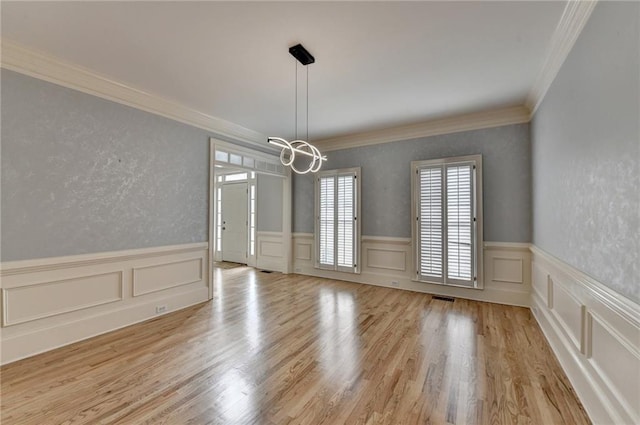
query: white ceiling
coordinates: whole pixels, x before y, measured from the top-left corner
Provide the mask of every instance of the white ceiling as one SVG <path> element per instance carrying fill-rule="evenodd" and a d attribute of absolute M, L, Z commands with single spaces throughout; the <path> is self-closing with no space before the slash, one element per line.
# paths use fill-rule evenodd
<path fill-rule="evenodd" d="M 301 41 L 318 61 L 309 66 L 310 141 L 368 130 L 420 122 L 449 115 L 522 104 L 545 60 L 551 37 L 567 2 L 279 2 L 42 2 L 2 2 L 2 37 L 100 73 L 121 82 L 265 134 L 292 138 L 294 125 L 294 61 L 287 48 Z M 304 111 L 301 105 L 300 126 L 305 130 Z M 304 89 L 304 69 L 300 69 L 300 84 Z M 299 96 L 302 105 L 305 99 L 303 91 Z"/>

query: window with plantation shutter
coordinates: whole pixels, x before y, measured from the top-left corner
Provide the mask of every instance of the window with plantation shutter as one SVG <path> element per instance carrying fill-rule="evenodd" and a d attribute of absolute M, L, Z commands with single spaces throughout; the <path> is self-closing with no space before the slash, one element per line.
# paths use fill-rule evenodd
<path fill-rule="evenodd" d="M 481 214 L 481 155 L 412 162 L 414 207 L 414 236 L 416 275 L 418 280 L 436 283 L 480 288 L 481 252 L 480 246 L 482 230 Z"/>
<path fill-rule="evenodd" d="M 317 251 L 316 266 L 320 268 L 349 272 L 358 272 L 359 242 L 359 180 L 360 168 L 355 169 L 331 170 L 318 173 L 316 179 L 316 239 Z"/>

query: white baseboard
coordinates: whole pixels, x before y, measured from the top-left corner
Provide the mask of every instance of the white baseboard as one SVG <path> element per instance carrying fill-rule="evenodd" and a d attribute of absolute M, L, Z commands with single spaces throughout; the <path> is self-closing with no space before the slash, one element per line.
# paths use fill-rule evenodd
<path fill-rule="evenodd" d="M 208 300 L 209 291 L 207 257 L 208 259 L 208 243 L 195 243 L 182 245 L 2 263 L 1 276 L 2 301 L 1 305 L 2 327 L 0 363 L 5 364 L 142 321 Z M 156 307 L 165 307 L 161 312 L 156 313 Z"/>
<path fill-rule="evenodd" d="M 412 280 L 411 263 L 411 239 L 405 238 L 363 236 L 361 249 L 362 255 L 361 274 L 356 274 L 316 269 L 314 265 L 314 246 L 313 233 L 294 233 L 293 240 L 294 272 L 300 274 L 354 282 L 440 295 L 519 306 L 529 307 L 531 284 L 529 244 L 489 242 L 484 244 L 484 289 L 480 290 L 425 283 Z"/>
<path fill-rule="evenodd" d="M 640 424 L 640 306 L 606 287 L 606 286 L 536 247 L 531 246 L 533 274 L 531 309 L 582 403 L 594 424 Z"/>

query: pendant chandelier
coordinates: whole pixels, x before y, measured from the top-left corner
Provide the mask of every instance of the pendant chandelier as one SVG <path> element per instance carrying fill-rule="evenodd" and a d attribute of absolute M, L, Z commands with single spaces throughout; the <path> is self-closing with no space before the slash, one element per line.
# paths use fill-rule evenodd
<path fill-rule="evenodd" d="M 295 138 L 297 139 L 290 142 L 282 138 L 276 137 L 268 137 L 267 142 L 281 148 L 280 160 L 283 165 L 291 168 L 296 174 L 305 174 L 311 172 L 316 172 L 320 170 L 323 161 L 326 161 L 326 156 L 323 156 L 317 148 L 306 141 L 298 139 L 298 109 L 297 105 L 298 95 L 298 83 L 297 79 L 298 71 L 298 62 L 305 66 L 315 62 L 315 58 L 300 44 L 289 48 L 289 53 L 296 58 L 296 62 L 295 93 L 296 97 L 295 106 Z M 309 163 L 307 167 L 302 169 L 296 168 L 295 161 L 298 155 L 309 158 Z M 306 90 L 306 109 L 307 119 L 306 124 L 307 128 L 306 135 L 308 141 L 308 69 L 307 67 Z"/>

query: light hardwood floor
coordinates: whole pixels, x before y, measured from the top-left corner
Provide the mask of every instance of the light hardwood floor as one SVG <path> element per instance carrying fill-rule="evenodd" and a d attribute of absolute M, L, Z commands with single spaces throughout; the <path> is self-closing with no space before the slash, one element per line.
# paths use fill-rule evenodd
<path fill-rule="evenodd" d="M 216 271 L 217 297 L 209 302 L 9 365 L 2 368 L 2 424 L 280 424 L 585 424 L 590 422 L 528 309 L 456 299 L 453 303 L 417 293 L 295 275 L 267 274 L 242 267 Z"/>

